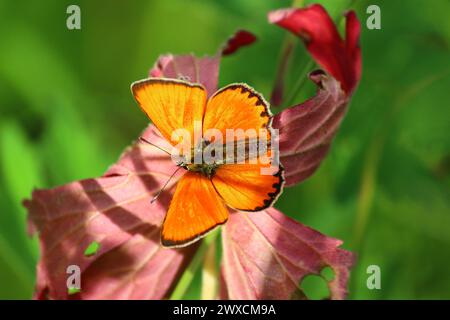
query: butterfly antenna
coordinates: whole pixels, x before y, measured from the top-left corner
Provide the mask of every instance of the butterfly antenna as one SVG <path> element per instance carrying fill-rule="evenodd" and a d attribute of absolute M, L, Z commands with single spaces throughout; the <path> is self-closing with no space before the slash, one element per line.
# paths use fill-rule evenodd
<path fill-rule="evenodd" d="M 170 155 L 171 153 L 159 146 L 149 141 L 143 137 L 140 137 L 139 140 L 143 142 L 153 146 L 166 153 Z"/>
<path fill-rule="evenodd" d="M 165 183 L 163 186 L 152 199 L 150 203 L 153 204 L 155 202 L 162 192 L 163 191 L 164 191 L 168 184 L 172 179 L 175 175 L 182 167 L 178 167 L 172 174 L 169 178 Z"/>

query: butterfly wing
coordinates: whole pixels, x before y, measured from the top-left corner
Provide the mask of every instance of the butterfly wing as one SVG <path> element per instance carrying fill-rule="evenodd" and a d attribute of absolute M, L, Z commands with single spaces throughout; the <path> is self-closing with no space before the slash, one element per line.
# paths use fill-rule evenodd
<path fill-rule="evenodd" d="M 228 218 L 228 210 L 220 197 L 215 190 L 210 179 L 200 174 L 191 172 L 187 172 L 179 181 L 174 195 L 171 201 L 170 206 L 163 224 L 161 241 L 164 246 L 171 247 L 180 247 L 185 246 L 197 240 L 218 225 L 225 223 Z"/>
<path fill-rule="evenodd" d="M 223 88 L 214 94 L 208 101 L 203 122 L 203 129 L 204 133 L 207 129 L 214 128 L 220 130 L 223 136 L 226 137 L 226 129 L 243 129 L 241 130 L 266 128 L 271 125 L 271 115 L 268 104 L 260 94 L 246 84 L 232 84 Z"/>
<path fill-rule="evenodd" d="M 177 129 L 186 129 L 191 136 L 191 147 L 193 144 L 194 121 L 201 123 L 206 105 L 207 93 L 203 86 L 173 79 L 153 78 L 147 79 L 135 82 L 131 86 L 132 92 L 139 105 L 159 130 L 166 140 L 174 144 L 171 138 L 173 132 Z"/>
<path fill-rule="evenodd" d="M 223 88 L 216 93 L 208 100 L 203 123 L 203 133 L 206 137 L 208 130 L 212 129 L 219 130 L 223 140 L 219 141 L 212 141 L 210 148 L 212 149 L 219 145 L 224 153 L 223 162 L 226 163 L 252 159 L 258 156 L 249 146 L 251 144 L 258 145 L 263 137 L 267 148 L 270 148 L 272 116 L 268 104 L 261 95 L 248 85 L 244 84 L 232 84 Z M 226 144 L 233 145 L 233 151 L 227 153 L 228 147 Z M 229 136 L 227 132 L 229 129 L 233 129 L 234 135 Z M 244 156 L 240 158 L 237 153 L 240 149 Z M 237 134 L 240 130 L 241 135 Z"/>
<path fill-rule="evenodd" d="M 284 182 L 283 175 L 283 170 L 282 166 L 275 167 L 271 167 L 267 165 L 257 164 L 228 164 L 218 168 L 212 179 L 213 184 L 215 188 L 227 205 L 234 209 L 244 211 L 261 211 L 271 206 L 276 200 L 282 191 L 282 187 Z M 261 169 L 266 169 L 270 170 L 270 175 L 266 172 L 263 173 Z"/>
<path fill-rule="evenodd" d="M 283 169 L 281 165 L 276 165 L 262 161 L 262 157 L 270 159 L 271 114 L 267 102 L 252 88 L 244 84 L 233 84 L 222 89 L 210 98 L 207 104 L 203 125 L 204 132 L 212 127 L 220 130 L 225 137 L 227 129 L 240 129 L 244 130 L 253 129 L 258 132 L 255 137 L 249 139 L 234 141 L 234 154 L 225 154 L 226 161 L 237 157 L 236 146 L 243 146 L 246 154 L 245 163 L 224 164 L 219 167 L 212 178 L 213 185 L 227 205 L 235 209 L 246 211 L 259 211 L 271 206 L 281 192 L 284 181 L 283 176 Z M 251 154 L 247 143 L 263 138 L 262 134 L 266 135 L 267 151 L 263 154 Z M 258 129 L 267 129 L 266 133 L 260 133 Z M 250 159 L 255 160 L 250 163 Z"/>

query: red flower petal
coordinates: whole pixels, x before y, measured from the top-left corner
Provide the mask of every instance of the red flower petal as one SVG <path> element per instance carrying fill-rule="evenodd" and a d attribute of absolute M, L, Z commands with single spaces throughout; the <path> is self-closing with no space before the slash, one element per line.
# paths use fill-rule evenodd
<path fill-rule="evenodd" d="M 331 18 L 322 6 L 318 4 L 315 4 L 305 8 L 282 9 L 275 11 L 269 13 L 269 22 L 274 23 L 292 32 L 303 39 L 308 50 L 320 66 L 322 67 L 340 82 L 344 91 L 349 94 L 354 90 L 360 78 L 361 72 L 361 55 L 358 42 L 360 30 L 360 25 L 354 12 L 349 12 L 346 16 L 347 20 L 346 29 L 346 40 L 344 41 L 340 36 Z"/>
<path fill-rule="evenodd" d="M 349 99 L 340 88 L 339 83 L 333 78 L 320 71 L 317 71 L 310 74 L 310 78 L 318 85 L 318 90 L 317 95 L 303 103 L 285 110 L 274 117 L 273 127 L 279 130 L 280 161 L 285 168 L 286 185 L 293 185 L 302 181 L 309 177 L 318 167 L 326 155 L 330 146 L 332 140 L 346 112 Z"/>
<path fill-rule="evenodd" d="M 222 55 L 229 55 L 235 52 L 240 48 L 251 44 L 257 40 L 255 39 L 257 39 L 255 35 L 245 30 L 239 30 L 227 41 L 222 50 Z"/>
<path fill-rule="evenodd" d="M 346 15 L 346 49 L 349 60 L 354 63 L 350 63 L 353 68 L 354 83 L 350 84 L 349 83 L 350 91 L 354 90 L 361 77 L 362 67 L 361 50 L 359 44 L 360 28 L 360 24 L 354 11 L 349 11 Z"/>
<path fill-rule="evenodd" d="M 354 258 L 352 253 L 339 248 L 342 241 L 330 238 L 291 219 L 275 209 L 271 208 L 257 213 L 248 213 L 240 212 L 231 214 L 228 223 L 223 230 L 223 255 L 222 274 L 227 288 L 222 288 L 222 296 L 226 296 L 230 299 L 278 299 L 307 298 L 299 287 L 301 280 L 307 275 L 313 274 L 318 275 L 324 267 L 331 266 L 336 276 L 328 284 L 331 299 L 344 299 L 346 295 L 346 286 L 351 266 Z"/>

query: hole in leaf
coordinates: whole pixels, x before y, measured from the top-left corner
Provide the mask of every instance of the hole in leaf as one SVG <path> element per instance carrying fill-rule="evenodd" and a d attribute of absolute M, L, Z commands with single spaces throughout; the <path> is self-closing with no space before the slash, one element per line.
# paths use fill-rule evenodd
<path fill-rule="evenodd" d="M 78 293 L 82 291 L 81 290 L 77 288 L 73 287 L 69 287 L 71 288 L 68 288 L 68 295 L 73 295 Z"/>
<path fill-rule="evenodd" d="M 329 290 L 327 285 L 327 281 L 322 276 L 318 275 L 308 275 L 302 279 L 300 286 L 303 291 L 307 297 L 309 299 L 313 300 L 317 300 L 328 299 L 330 296 Z"/>
<path fill-rule="evenodd" d="M 100 248 L 100 244 L 98 242 L 94 241 L 93 242 L 89 244 L 87 248 L 85 249 L 84 254 L 87 258 L 88 257 L 96 254 Z"/>
<path fill-rule="evenodd" d="M 329 282 L 333 280 L 335 276 L 334 270 L 330 267 L 327 266 L 322 269 L 320 275 L 328 282 Z"/>

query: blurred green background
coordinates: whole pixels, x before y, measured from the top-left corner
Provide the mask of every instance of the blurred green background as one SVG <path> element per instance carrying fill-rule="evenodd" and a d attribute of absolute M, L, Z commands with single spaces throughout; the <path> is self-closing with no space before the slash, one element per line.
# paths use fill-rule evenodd
<path fill-rule="evenodd" d="M 129 87 L 131 82 L 145 77 L 160 53 L 181 53 L 212 54 L 236 29 L 245 28 L 254 32 L 260 39 L 257 43 L 224 60 L 221 66 L 220 85 L 236 82 L 247 82 L 269 98 L 281 45 L 288 33 L 267 23 L 266 15 L 269 10 L 289 6 L 289 1 L 234 0 L 228 1 L 117 1 L 66 1 L 24 2 L 0 0 L 0 299 L 30 298 L 33 291 L 36 264 L 39 254 L 36 240 L 29 239 L 26 233 L 26 213 L 21 204 L 22 199 L 29 197 L 33 188 L 48 188 L 77 179 L 100 176 L 122 151 L 146 127 L 147 119 L 133 101 Z M 315 175 L 302 184 L 286 190 L 276 205 L 285 213 L 325 234 L 344 240 L 344 248 L 358 252 L 359 259 L 352 272 L 349 299 L 450 299 L 450 139 L 449 135 L 450 77 L 450 1 L 344 1 L 320 1 L 336 19 L 349 5 L 356 10 L 362 23 L 363 77 L 329 155 Z M 368 30 L 365 26 L 367 4 L 377 4 L 381 7 L 382 30 Z M 300 42 L 295 50 L 289 84 L 296 80 L 309 57 Z M 80 4 L 82 29 L 70 31 L 66 27 L 66 7 L 71 4 Z M 366 268 L 373 263 L 381 268 L 381 290 L 368 290 Z M 314 85 L 307 83 L 296 101 L 300 102 L 314 93 Z M 185 297 L 199 298 L 199 275 Z M 308 290 L 319 297 L 321 290 L 310 284 Z"/>

